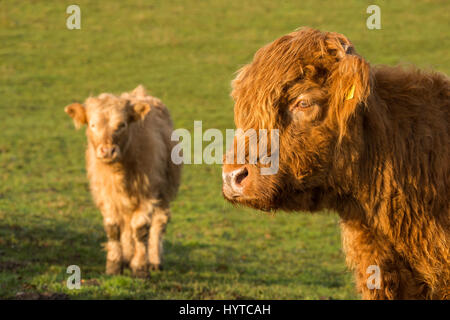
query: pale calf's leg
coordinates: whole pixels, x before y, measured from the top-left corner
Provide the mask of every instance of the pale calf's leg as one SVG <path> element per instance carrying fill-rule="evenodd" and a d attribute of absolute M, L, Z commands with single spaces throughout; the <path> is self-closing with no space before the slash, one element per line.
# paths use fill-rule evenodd
<path fill-rule="evenodd" d="M 120 224 L 116 221 L 112 219 L 106 218 L 104 221 L 104 228 L 106 232 L 108 240 L 106 248 L 107 249 L 106 268 L 106 274 L 113 275 L 121 274 L 123 269 L 122 258 L 122 252 L 120 240 Z"/>
<path fill-rule="evenodd" d="M 129 266 L 130 262 L 134 255 L 134 245 L 133 232 L 131 226 L 131 218 L 132 217 L 128 216 L 124 218 L 124 224 L 122 228 L 121 233 L 120 239 L 122 250 L 122 256 L 123 264 Z"/>
<path fill-rule="evenodd" d="M 131 221 L 132 234 L 134 242 L 134 254 L 132 260 L 131 258 L 130 267 L 134 276 L 144 278 L 148 276 L 147 249 L 147 244 L 149 231 L 151 220 L 148 212 L 138 211 L 133 214 Z"/>
<path fill-rule="evenodd" d="M 162 270 L 163 241 L 163 237 L 165 233 L 166 226 L 170 219 L 170 210 L 167 208 L 155 208 L 152 218 L 152 222 L 150 232 L 148 247 L 148 255 L 149 265 L 151 270 Z"/>

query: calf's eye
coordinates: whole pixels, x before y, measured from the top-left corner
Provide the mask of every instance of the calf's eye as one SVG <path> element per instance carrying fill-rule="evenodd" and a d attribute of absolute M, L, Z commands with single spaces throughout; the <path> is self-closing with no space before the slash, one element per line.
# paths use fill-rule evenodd
<path fill-rule="evenodd" d="M 295 102 L 291 109 L 291 111 L 295 112 L 296 111 L 306 109 L 310 107 L 311 105 L 311 103 L 309 101 L 302 99 L 296 102 Z"/>
<path fill-rule="evenodd" d="M 304 100 L 301 100 L 297 103 L 297 107 L 300 108 L 306 108 L 310 107 L 310 103 L 308 101 Z"/>

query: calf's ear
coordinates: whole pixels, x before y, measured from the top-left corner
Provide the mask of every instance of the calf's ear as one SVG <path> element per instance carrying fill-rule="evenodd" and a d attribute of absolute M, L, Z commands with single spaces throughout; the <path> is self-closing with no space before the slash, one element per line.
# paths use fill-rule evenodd
<path fill-rule="evenodd" d="M 147 103 L 141 102 L 137 102 L 137 103 L 130 105 L 130 103 L 127 107 L 129 115 L 129 118 L 131 122 L 141 120 L 143 120 L 151 108 L 149 104 Z"/>
<path fill-rule="evenodd" d="M 86 112 L 84 106 L 79 103 L 74 103 L 65 107 L 64 111 L 73 119 L 75 127 L 78 129 L 84 124 L 88 123 L 87 122 Z"/>
<path fill-rule="evenodd" d="M 327 81 L 329 85 L 330 95 L 329 105 L 331 114 L 337 122 L 339 129 L 339 142 L 346 135 L 350 120 L 359 107 L 363 107 L 370 93 L 370 65 L 360 56 L 356 54 L 353 46 L 348 39 L 343 36 L 335 33 L 328 42 L 328 48 L 336 57 L 336 62 L 331 69 L 331 73 Z"/>
<path fill-rule="evenodd" d="M 144 86 L 140 84 L 140 85 L 137 86 L 131 93 L 132 95 L 140 97 L 145 97 L 147 94 L 146 90 Z"/>

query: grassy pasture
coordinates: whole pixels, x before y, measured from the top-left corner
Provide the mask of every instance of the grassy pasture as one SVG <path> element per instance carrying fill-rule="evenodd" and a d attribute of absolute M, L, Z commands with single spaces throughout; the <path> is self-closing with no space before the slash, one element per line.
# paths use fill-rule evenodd
<path fill-rule="evenodd" d="M 146 299 L 357 299 L 351 275 L 346 269 L 340 243 L 337 214 L 278 213 L 271 215 L 229 205 L 222 199 L 220 165 L 188 165 L 184 167 L 183 181 L 178 198 L 173 204 L 173 218 L 165 238 L 165 271 L 152 273 L 151 280 L 134 279 L 128 275 L 113 277 L 103 275 L 105 255 L 102 245 L 106 240 L 100 214 L 91 201 L 84 166 L 85 137 L 82 131 L 75 131 L 71 121 L 63 111 L 65 105 L 102 92 L 124 92 L 142 83 L 169 107 L 175 126 L 192 130 L 194 120 L 203 120 L 203 128 L 233 128 L 233 104 L 229 96 L 230 84 L 236 70 L 250 60 L 257 49 L 273 39 L 304 25 L 345 34 L 353 41 L 358 51 L 372 63 L 383 64 L 411 63 L 449 73 L 450 69 L 449 1 L 300 0 L 292 1 L 179 0 L 161 1 L 100 1 L 80 0 L 76 2 L 81 8 L 82 30 L 66 30 L 66 8 L 73 1 L 24 1 L 2 0 L 0 7 L 0 298 L 43 297 Z M 67 265 L 80 265 L 83 281 L 81 290 L 68 290 L 65 286 Z M 382 30 L 366 29 L 366 9 L 371 3 L 381 6 Z"/>

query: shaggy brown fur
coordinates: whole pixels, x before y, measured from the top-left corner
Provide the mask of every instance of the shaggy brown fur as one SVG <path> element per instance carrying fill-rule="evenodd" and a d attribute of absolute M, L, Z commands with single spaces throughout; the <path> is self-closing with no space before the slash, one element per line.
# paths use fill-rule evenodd
<path fill-rule="evenodd" d="M 224 179 L 223 195 L 230 201 L 265 210 L 296 210 L 317 211 L 327 208 L 337 211 L 341 219 L 343 243 L 348 265 L 356 272 L 357 288 L 365 299 L 450 299 L 450 150 L 449 146 L 450 80 L 445 75 L 434 72 L 426 72 L 411 68 L 372 66 L 356 53 L 350 41 L 343 35 L 304 28 L 280 38 L 258 50 L 252 62 L 241 69 L 233 83 L 232 95 L 235 101 L 235 122 L 237 127 L 246 130 L 250 128 L 280 129 L 279 170 L 277 174 L 265 176 L 259 174 L 260 165 L 246 165 L 224 164 L 223 169 L 224 177 L 235 171 L 236 180 L 230 186 L 230 180 Z M 381 271 L 381 289 L 369 289 L 366 282 L 371 274 L 366 269 L 371 265 L 378 265 Z"/>
<path fill-rule="evenodd" d="M 87 124 L 86 132 L 88 139 L 86 154 L 87 169 L 91 190 L 96 204 L 101 211 L 108 240 L 106 270 L 106 274 L 120 274 L 124 266 L 129 265 L 134 275 L 145 278 L 148 274 L 148 268 L 160 269 L 162 256 L 162 238 L 167 224 L 170 218 L 169 203 L 175 196 L 179 185 L 181 167 L 174 165 L 170 158 L 172 143 L 170 137 L 173 130 L 169 112 L 159 99 L 147 95 L 143 87 L 139 86 L 132 93 L 124 93 L 119 97 L 105 93 L 98 96 L 88 98 L 83 105 L 76 103 L 68 106 L 64 109 L 74 120 L 76 126 Z"/>

